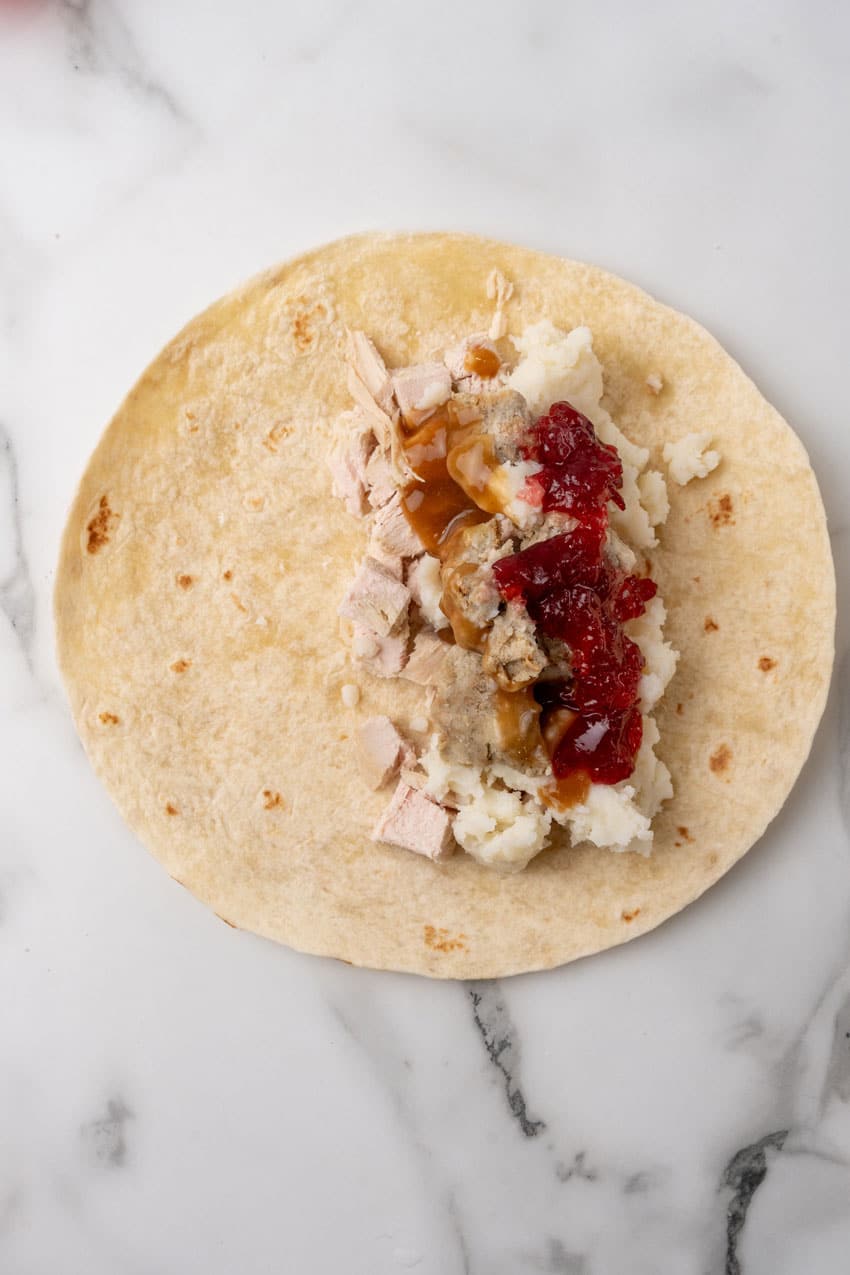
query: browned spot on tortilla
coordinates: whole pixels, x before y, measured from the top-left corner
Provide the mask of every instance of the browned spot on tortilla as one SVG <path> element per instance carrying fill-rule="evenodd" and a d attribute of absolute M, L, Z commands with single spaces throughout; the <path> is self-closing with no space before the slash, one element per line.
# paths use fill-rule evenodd
<path fill-rule="evenodd" d="M 709 516 L 713 526 L 717 527 L 734 524 L 733 511 L 733 504 L 731 496 L 727 493 L 719 496 L 716 500 L 709 503 L 708 508 Z"/>
<path fill-rule="evenodd" d="M 701 577 L 697 575 L 697 576 L 692 577 L 693 582 L 699 584 L 701 581 Z"/>
<path fill-rule="evenodd" d="M 708 857 L 707 861 L 710 867 L 714 867 L 718 861 L 718 857 L 717 853 L 712 852 Z"/>
<path fill-rule="evenodd" d="M 725 744 L 721 744 L 711 756 L 709 760 L 710 769 L 715 773 L 722 773 L 727 770 L 732 756 L 731 749 Z"/>
<path fill-rule="evenodd" d="M 629 923 L 637 917 L 641 911 L 640 906 L 629 911 L 625 910 L 624 909 L 621 914 L 623 922 Z"/>
<path fill-rule="evenodd" d="M 242 612 L 247 614 L 247 609 L 235 593 L 231 593 L 231 598 L 238 609 Z"/>
<path fill-rule="evenodd" d="M 170 667 L 172 671 L 179 674 L 185 672 L 191 667 L 192 661 L 180 658 L 171 665 Z"/>
<path fill-rule="evenodd" d="M 764 656 L 759 659 L 758 664 L 759 669 L 764 672 L 768 672 L 776 667 L 777 661 L 768 656 Z"/>
<path fill-rule="evenodd" d="M 321 324 L 327 317 L 327 308 L 320 300 L 311 304 L 308 297 L 302 295 L 294 300 L 291 321 L 291 334 L 297 350 L 301 353 L 306 353 L 311 347 L 316 335 L 315 328 Z"/>
<path fill-rule="evenodd" d="M 450 932 L 444 928 L 437 928 L 430 925 L 424 925 L 424 939 L 425 945 L 433 950 L 447 953 L 457 950 L 466 950 L 466 935 L 461 933 L 454 937 L 450 937 Z"/>
<path fill-rule="evenodd" d="M 683 703 L 676 703 L 676 711 L 677 715 L 683 715 Z"/>
<path fill-rule="evenodd" d="M 242 423 L 238 421 L 237 420 L 234 424 L 233 428 L 236 430 L 241 430 L 242 428 Z"/>
<path fill-rule="evenodd" d="M 289 436 L 291 432 L 291 427 L 283 423 L 279 423 L 272 428 L 263 440 L 263 444 L 269 451 L 277 453 L 277 444 L 282 440 Z"/>
<path fill-rule="evenodd" d="M 227 925 L 231 928 L 239 928 L 237 925 L 221 914 L 216 912 L 215 915 Z"/>
<path fill-rule="evenodd" d="M 196 422 L 196 417 L 195 413 L 186 408 L 185 413 L 186 420 L 190 422 L 188 429 L 189 432 L 197 432 L 199 428 Z"/>
<path fill-rule="evenodd" d="M 100 499 L 97 510 L 85 528 L 88 534 L 86 547 L 89 554 L 96 554 L 105 545 L 109 542 L 111 529 L 115 523 L 121 516 L 110 509 L 107 495 L 103 494 Z"/>
<path fill-rule="evenodd" d="M 246 505 L 250 508 L 259 511 L 263 509 L 265 504 L 265 497 L 261 496 L 246 497 Z"/>
<path fill-rule="evenodd" d="M 193 577 L 188 574 L 182 574 L 177 576 L 177 584 L 184 590 L 188 590 L 192 585 L 194 581 Z"/>
<path fill-rule="evenodd" d="M 687 841 L 691 841 L 692 839 L 686 826 L 678 826 L 677 829 L 678 834 L 682 837 Z"/>
<path fill-rule="evenodd" d="M 231 580 L 233 574 L 231 570 L 226 570 L 223 574 L 223 579 L 227 581 Z"/>
<path fill-rule="evenodd" d="M 267 810 L 278 808 L 286 808 L 280 792 L 265 789 L 263 790 L 264 808 Z"/>
<path fill-rule="evenodd" d="M 108 711 L 104 711 L 99 714 L 99 720 L 104 724 L 111 724 L 109 725 L 119 724 L 120 720 L 118 716 L 113 713 Z"/>
<path fill-rule="evenodd" d="M 167 815 L 171 816 L 175 816 L 179 814 L 178 810 L 171 802 L 167 802 L 165 806 L 165 811 Z"/>
<path fill-rule="evenodd" d="M 707 615 L 704 622 L 704 628 L 705 632 L 709 632 L 718 631 L 719 626 L 713 618 Z"/>

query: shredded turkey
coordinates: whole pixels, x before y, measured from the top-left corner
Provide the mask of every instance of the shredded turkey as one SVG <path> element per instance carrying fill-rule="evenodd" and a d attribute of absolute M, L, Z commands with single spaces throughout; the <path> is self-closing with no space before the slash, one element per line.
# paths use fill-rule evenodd
<path fill-rule="evenodd" d="M 349 346 L 348 389 L 355 401 L 368 416 L 381 448 L 388 457 L 391 470 L 398 486 L 414 480 L 418 476 L 406 460 L 400 422 L 400 414 L 395 402 L 391 379 L 383 360 L 372 342 L 364 333 L 352 330 L 349 334 Z"/>

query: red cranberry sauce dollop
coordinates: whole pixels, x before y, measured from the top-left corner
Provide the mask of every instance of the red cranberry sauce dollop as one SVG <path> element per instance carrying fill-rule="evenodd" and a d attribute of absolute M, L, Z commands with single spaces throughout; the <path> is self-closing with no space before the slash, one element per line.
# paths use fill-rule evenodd
<path fill-rule="evenodd" d="M 494 563 L 493 572 L 504 600 L 522 600 L 542 634 L 567 642 L 572 654 L 572 680 L 537 683 L 534 693 L 545 713 L 564 707 L 576 714 L 552 755 L 553 772 L 558 779 L 583 771 L 595 782 L 613 784 L 630 776 L 642 737 L 642 721 L 636 698 L 644 661 L 638 646 L 624 634 L 623 623 L 642 614 L 657 590 L 653 581 L 624 573 L 604 552 L 610 499 L 621 508 L 622 467 L 616 449 L 598 441 L 591 422 L 567 403 L 556 403 L 537 423 L 525 455 L 543 466 L 531 481 L 543 491 L 542 509 L 569 512 L 578 526 Z"/>
<path fill-rule="evenodd" d="M 622 465 L 616 449 L 599 441 L 591 421 L 566 402 L 557 402 L 534 425 L 531 443 L 524 450 L 525 457 L 539 462 L 544 468 L 531 480 L 542 492 L 542 508 L 544 512 L 554 510 L 565 512 L 582 521 L 598 521 L 601 515 L 607 520 L 606 503 L 611 499 L 621 510 L 625 505 L 619 493 L 622 482 Z"/>

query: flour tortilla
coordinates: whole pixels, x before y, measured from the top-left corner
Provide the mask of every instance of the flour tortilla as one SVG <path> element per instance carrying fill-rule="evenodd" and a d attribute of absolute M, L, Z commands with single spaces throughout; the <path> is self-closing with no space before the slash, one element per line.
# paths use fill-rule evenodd
<path fill-rule="evenodd" d="M 720 878 L 760 836 L 787 796 L 807 755 L 824 705 L 833 657 L 834 577 L 821 498 L 802 444 L 731 358 L 694 322 L 599 269 L 470 235 L 364 235 L 332 244 L 263 274 L 194 319 L 146 370 L 105 432 L 82 480 L 65 530 L 55 594 L 58 652 L 75 720 L 92 763 L 130 825 L 171 874 L 228 922 L 298 948 L 362 965 L 453 978 L 491 977 L 548 968 L 629 940 L 674 915 Z M 485 281 L 495 267 L 515 286 L 505 311 L 511 334 L 544 317 L 564 328 L 587 323 L 605 371 L 606 404 L 628 436 L 649 448 L 658 467 L 663 442 L 706 429 L 724 459 L 712 476 L 682 489 L 670 482 L 671 512 L 653 561 L 681 663 L 658 713 L 661 755 L 671 770 L 676 796 L 657 818 L 653 857 L 559 844 L 517 875 L 503 877 L 460 854 L 442 866 L 368 840 L 368 832 L 389 796 L 366 791 L 354 766 L 353 735 L 359 717 L 386 710 L 403 723 L 422 708 L 417 687 L 367 678 L 350 667 L 338 635 L 337 606 L 363 550 L 365 531 L 331 495 L 326 460 L 336 415 L 350 406 L 342 351 L 345 326 L 368 331 L 393 366 L 415 361 L 491 321 Z M 343 683 L 359 683 L 363 696 L 356 712 L 340 703 Z M 657 397 L 645 384 L 650 372 L 664 377 Z"/>

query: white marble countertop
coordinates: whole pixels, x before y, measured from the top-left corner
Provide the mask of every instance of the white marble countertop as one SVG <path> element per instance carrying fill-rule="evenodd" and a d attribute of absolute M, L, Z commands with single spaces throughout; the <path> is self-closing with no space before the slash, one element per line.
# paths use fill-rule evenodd
<path fill-rule="evenodd" d="M 828 507 L 842 603 L 847 600 L 850 538 L 846 371 L 850 196 L 846 159 L 848 10 L 824 3 L 607 4 L 509 3 L 408 5 L 322 0 L 300 7 L 265 2 L 5 1 L 0 10 L 0 1261 L 3 1275 L 165 1275 L 285 1272 L 444 1275 L 792 1275 L 846 1271 L 850 1244 L 850 694 L 847 621 L 840 619 L 836 684 L 813 754 L 786 808 L 741 866 L 691 909 L 638 943 L 550 974 L 470 987 L 366 972 L 295 954 L 226 927 L 169 879 L 128 832 L 88 768 L 70 721 L 53 660 L 50 597 L 58 538 L 73 488 L 99 432 L 137 373 L 185 319 L 247 275 L 310 245 L 363 228 L 464 228 L 609 266 L 707 324 L 797 428 L 814 461 Z"/>

